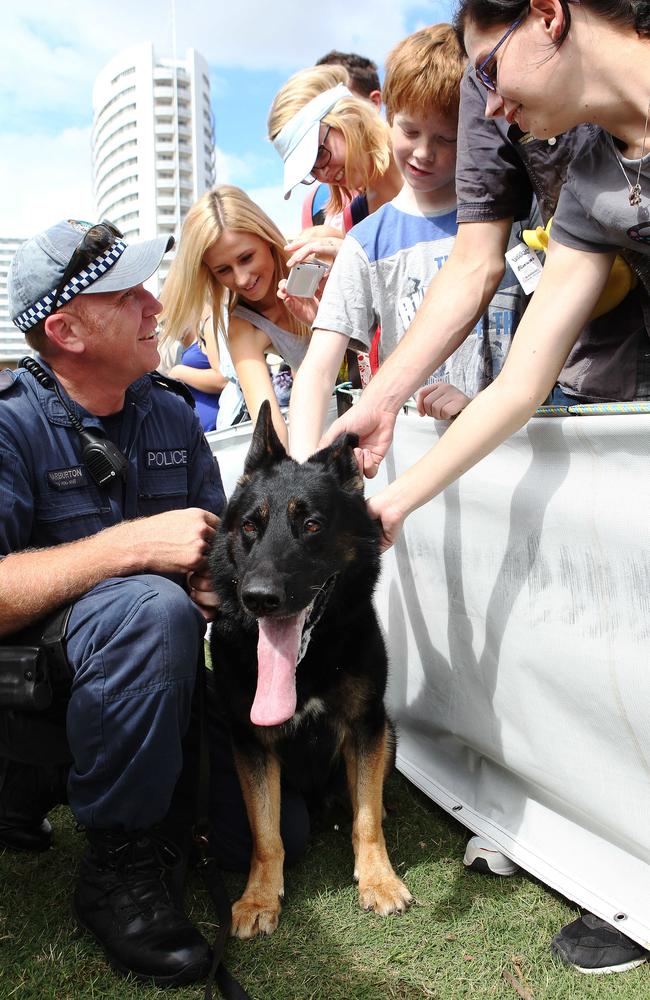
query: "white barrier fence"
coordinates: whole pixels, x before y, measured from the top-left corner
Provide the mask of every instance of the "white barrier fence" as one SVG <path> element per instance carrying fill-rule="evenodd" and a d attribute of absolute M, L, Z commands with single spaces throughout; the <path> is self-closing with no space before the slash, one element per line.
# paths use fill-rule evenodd
<path fill-rule="evenodd" d="M 443 494 L 410 517 L 396 546 L 385 555 L 376 604 L 387 635 L 391 659 L 389 704 L 399 732 L 398 767 L 431 798 L 474 831 L 487 836 L 530 873 L 650 947 L 650 589 L 650 415 L 627 415 L 535 419 Z M 410 412 L 399 417 L 393 449 L 378 480 L 368 484 L 369 494 L 414 462 L 445 427 Z M 241 471 L 248 436 L 244 428 L 211 436 L 229 486 Z"/>

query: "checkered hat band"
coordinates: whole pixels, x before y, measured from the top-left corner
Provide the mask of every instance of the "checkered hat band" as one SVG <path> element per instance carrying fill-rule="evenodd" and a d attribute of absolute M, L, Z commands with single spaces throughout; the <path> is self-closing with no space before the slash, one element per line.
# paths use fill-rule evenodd
<path fill-rule="evenodd" d="M 127 244 L 122 241 L 117 241 L 105 252 L 91 262 L 65 285 L 59 297 L 59 306 L 68 302 L 91 285 L 109 271 L 119 259 L 126 248 Z M 26 310 L 13 319 L 14 324 L 23 332 L 27 331 L 50 315 L 53 309 L 56 288 L 54 288 Z"/>

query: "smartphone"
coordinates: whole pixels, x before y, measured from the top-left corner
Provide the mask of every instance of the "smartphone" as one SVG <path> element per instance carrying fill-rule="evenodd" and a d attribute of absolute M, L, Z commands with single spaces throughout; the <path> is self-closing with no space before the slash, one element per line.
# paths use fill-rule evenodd
<path fill-rule="evenodd" d="M 286 287 L 287 294 L 297 297 L 313 297 L 320 282 L 329 269 L 329 264 L 315 258 L 312 260 L 303 262 L 296 265 L 289 271 Z"/>

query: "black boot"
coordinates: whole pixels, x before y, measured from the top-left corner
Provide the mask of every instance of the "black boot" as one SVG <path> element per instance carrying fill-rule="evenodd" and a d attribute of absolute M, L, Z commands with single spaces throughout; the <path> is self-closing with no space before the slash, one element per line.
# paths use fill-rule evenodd
<path fill-rule="evenodd" d="M 52 845 L 52 828 L 46 817 L 51 808 L 67 800 L 66 791 L 68 766 L 38 766 L 20 763 L 0 758 L 0 845 L 14 850 L 39 852 L 47 850 Z"/>
<path fill-rule="evenodd" d="M 129 834 L 107 831 L 87 830 L 89 845 L 82 860 L 78 884 L 74 895 L 73 908 L 78 921 L 102 946 L 110 964 L 119 972 L 133 974 L 136 978 L 162 986 L 192 983 L 207 976 L 211 963 L 211 951 L 206 941 L 173 901 L 169 886 L 171 870 L 179 863 L 179 853 L 171 843 L 149 833 Z"/>

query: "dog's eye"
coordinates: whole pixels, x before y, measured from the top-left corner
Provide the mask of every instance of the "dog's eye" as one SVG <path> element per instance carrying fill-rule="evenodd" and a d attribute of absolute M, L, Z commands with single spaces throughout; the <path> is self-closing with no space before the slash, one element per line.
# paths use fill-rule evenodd
<path fill-rule="evenodd" d="M 248 536 L 251 536 L 255 534 L 257 530 L 256 526 L 254 522 L 250 520 L 246 520 L 242 522 L 241 527 L 244 534 Z"/>
<path fill-rule="evenodd" d="M 314 519 L 307 519 L 304 523 L 304 530 L 308 533 L 315 533 L 321 530 L 321 523 Z"/>

